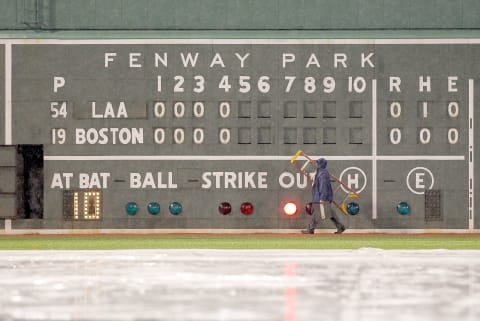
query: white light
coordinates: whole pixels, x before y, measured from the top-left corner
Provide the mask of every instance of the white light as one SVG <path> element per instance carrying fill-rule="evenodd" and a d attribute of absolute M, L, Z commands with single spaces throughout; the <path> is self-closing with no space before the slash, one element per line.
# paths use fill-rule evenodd
<path fill-rule="evenodd" d="M 296 204 L 292 202 L 289 202 L 284 205 L 284 213 L 289 216 L 294 215 L 297 213 L 297 206 Z"/>

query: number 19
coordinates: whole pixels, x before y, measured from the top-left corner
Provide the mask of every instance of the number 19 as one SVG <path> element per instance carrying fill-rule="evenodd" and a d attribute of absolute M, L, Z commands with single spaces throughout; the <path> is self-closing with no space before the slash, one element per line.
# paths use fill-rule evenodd
<path fill-rule="evenodd" d="M 52 128 L 51 131 L 52 144 L 64 144 L 66 140 L 66 130 L 63 128 Z"/>

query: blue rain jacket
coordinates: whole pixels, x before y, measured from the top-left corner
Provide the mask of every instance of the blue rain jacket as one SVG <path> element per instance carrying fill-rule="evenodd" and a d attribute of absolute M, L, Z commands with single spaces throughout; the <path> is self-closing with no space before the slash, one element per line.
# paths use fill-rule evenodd
<path fill-rule="evenodd" d="M 318 203 L 321 201 L 331 202 L 333 199 L 333 192 L 330 180 L 330 175 L 326 168 L 327 164 L 327 160 L 321 158 L 316 161 L 317 163 L 317 169 L 312 190 L 312 203 Z"/>

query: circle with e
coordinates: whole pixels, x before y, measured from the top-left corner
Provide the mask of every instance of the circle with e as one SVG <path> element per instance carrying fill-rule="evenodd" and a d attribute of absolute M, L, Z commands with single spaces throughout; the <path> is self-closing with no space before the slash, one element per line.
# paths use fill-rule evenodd
<path fill-rule="evenodd" d="M 424 167 L 414 167 L 407 175 L 406 181 L 408 189 L 413 193 L 420 195 L 424 194 L 425 190 L 429 190 L 433 188 L 434 182 L 434 176 L 432 172 L 428 168 Z"/>

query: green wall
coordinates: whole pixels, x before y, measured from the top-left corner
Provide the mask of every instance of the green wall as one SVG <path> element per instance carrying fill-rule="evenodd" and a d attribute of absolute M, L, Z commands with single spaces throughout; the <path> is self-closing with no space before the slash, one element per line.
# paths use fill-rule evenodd
<path fill-rule="evenodd" d="M 0 0 L 0 29 L 92 30 L 277 30 L 288 29 L 307 30 L 324 30 L 415 29 L 480 29 L 480 0 L 474 0 Z"/>

